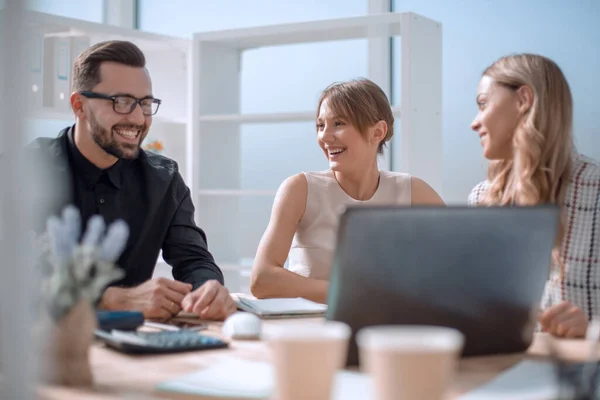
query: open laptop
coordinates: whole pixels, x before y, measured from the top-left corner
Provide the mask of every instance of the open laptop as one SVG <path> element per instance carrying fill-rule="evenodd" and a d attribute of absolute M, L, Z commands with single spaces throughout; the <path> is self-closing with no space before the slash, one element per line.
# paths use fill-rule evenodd
<path fill-rule="evenodd" d="M 458 206 L 440 207 L 358 206 L 347 209 L 341 216 L 330 281 L 326 319 L 346 322 L 352 329 L 347 365 L 358 365 L 358 355 L 354 334 L 362 328 L 373 325 L 404 324 L 435 325 L 457 328 L 466 336 L 463 356 L 498 354 L 524 351 L 531 345 L 538 310 L 551 263 L 551 254 L 559 221 L 559 208 L 555 206 L 515 207 L 478 207 Z"/>

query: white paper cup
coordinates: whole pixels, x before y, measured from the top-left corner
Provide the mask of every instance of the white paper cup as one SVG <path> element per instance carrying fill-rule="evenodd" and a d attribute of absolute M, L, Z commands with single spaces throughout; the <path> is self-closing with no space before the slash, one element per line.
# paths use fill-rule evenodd
<path fill-rule="evenodd" d="M 399 326 L 376 326 L 364 328 L 357 333 L 361 370 L 371 375 L 377 400 L 440 400 L 444 397 L 454 376 L 457 361 L 464 345 L 464 337 L 459 331 L 450 328 L 430 326 Z"/>
<path fill-rule="evenodd" d="M 332 394 L 334 381 L 337 371 L 344 367 L 345 363 L 351 330 L 349 326 L 341 322 L 328 321 L 318 324 L 289 324 L 273 327 L 265 335 L 266 340 L 270 344 L 274 366 L 275 380 L 275 391 L 273 399 L 280 400 L 329 400 Z"/>

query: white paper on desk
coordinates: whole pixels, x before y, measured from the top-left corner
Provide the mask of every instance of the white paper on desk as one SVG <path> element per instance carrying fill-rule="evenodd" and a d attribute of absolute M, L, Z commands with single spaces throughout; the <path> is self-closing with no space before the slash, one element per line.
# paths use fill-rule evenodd
<path fill-rule="evenodd" d="M 559 387 L 553 365 L 549 362 L 540 361 L 524 360 L 486 384 L 460 397 L 459 400 L 500 400 L 509 399 L 532 400 L 555 399 L 559 394 Z"/>
<path fill-rule="evenodd" d="M 245 399 L 268 399 L 274 388 L 274 375 L 272 365 L 267 363 L 242 360 L 232 358 L 209 367 L 157 385 L 159 390 L 214 397 L 227 397 Z M 371 398 L 371 383 L 367 375 L 356 372 L 340 371 L 336 377 L 333 400 L 366 400 Z"/>
<path fill-rule="evenodd" d="M 255 399 L 266 399 L 272 393 L 272 367 L 267 363 L 230 359 L 203 369 L 160 384 L 156 388 L 160 390 L 218 397 L 229 397 Z"/>

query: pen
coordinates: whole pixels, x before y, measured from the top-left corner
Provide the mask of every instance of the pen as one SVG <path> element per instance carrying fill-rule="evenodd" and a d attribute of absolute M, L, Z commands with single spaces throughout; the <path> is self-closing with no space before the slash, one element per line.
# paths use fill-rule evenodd
<path fill-rule="evenodd" d="M 179 327 L 174 325 L 159 323 L 157 322 L 145 321 L 143 325 L 147 327 L 158 329 L 166 331 L 180 331 L 182 330 L 196 332 L 194 331 L 199 331 L 207 329 L 207 325 L 202 324 L 189 327 Z"/>
<path fill-rule="evenodd" d="M 147 321 L 145 321 L 143 325 L 147 327 L 149 327 L 167 331 L 179 331 L 180 329 L 179 327 L 172 325 L 155 322 Z"/>
<path fill-rule="evenodd" d="M 181 328 L 188 331 L 199 331 L 207 329 L 207 325 L 201 324 L 203 325 L 197 325 L 189 327 Z"/>

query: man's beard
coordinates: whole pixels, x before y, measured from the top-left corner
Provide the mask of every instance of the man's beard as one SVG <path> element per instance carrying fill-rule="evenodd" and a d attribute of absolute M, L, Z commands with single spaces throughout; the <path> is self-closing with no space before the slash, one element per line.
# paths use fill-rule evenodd
<path fill-rule="evenodd" d="M 145 124 L 141 126 L 137 125 L 126 125 L 122 124 L 113 126 L 110 130 L 104 129 L 98 122 L 93 114 L 91 114 L 89 120 L 91 136 L 95 143 L 107 153 L 119 159 L 137 159 L 141 145 L 147 133 L 147 125 Z M 113 137 L 118 133 L 113 132 L 115 128 L 136 130 L 140 130 L 139 139 L 138 144 L 120 143 Z"/>

